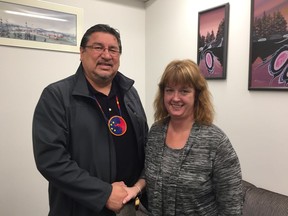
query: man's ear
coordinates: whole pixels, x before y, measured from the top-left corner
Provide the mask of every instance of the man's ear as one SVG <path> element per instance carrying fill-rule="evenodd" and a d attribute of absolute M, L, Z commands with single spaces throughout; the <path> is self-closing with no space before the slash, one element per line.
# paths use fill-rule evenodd
<path fill-rule="evenodd" d="M 82 61 L 82 55 L 85 51 L 85 48 L 81 47 L 80 48 L 80 61 Z"/>

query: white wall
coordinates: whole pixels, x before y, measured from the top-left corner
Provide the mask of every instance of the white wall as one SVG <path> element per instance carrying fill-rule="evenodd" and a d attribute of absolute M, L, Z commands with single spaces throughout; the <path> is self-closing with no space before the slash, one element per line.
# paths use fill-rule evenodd
<path fill-rule="evenodd" d="M 250 0 L 208 0 L 202 1 L 180 0 L 150 0 L 146 5 L 146 109 L 150 123 L 153 122 L 153 109 L 151 105 L 153 101 L 159 79 L 166 65 L 175 58 L 190 58 L 197 61 L 197 44 L 198 12 L 229 2 L 230 8 L 227 80 L 212 80 L 208 82 L 212 93 L 217 114 L 215 123 L 223 129 L 229 137 L 240 159 L 243 174 L 243 178 L 259 186 L 288 195 L 288 150 L 286 116 L 288 104 L 288 92 L 254 91 L 248 91 L 248 77 L 250 25 Z"/>
<path fill-rule="evenodd" d="M 288 105 L 287 92 L 251 92 L 247 91 L 249 46 L 250 6 L 250 0 L 235 1 L 211 0 L 200 1 L 182 0 L 150 0 L 146 5 L 146 11 L 141 1 L 131 0 L 83 0 L 79 1 L 63 0 L 48 0 L 62 4 L 84 8 L 84 17 L 83 30 L 97 23 L 106 23 L 121 30 L 124 52 L 121 58 L 120 70 L 135 80 L 138 91 L 145 106 L 150 125 L 153 121 L 153 113 L 152 104 L 159 78 L 168 62 L 176 58 L 188 58 L 197 59 L 197 36 L 198 12 L 230 1 L 230 14 L 228 64 L 227 80 L 221 81 L 209 81 L 209 85 L 213 95 L 217 113 L 216 124 L 222 128 L 230 138 L 240 158 L 244 178 L 260 186 L 288 195 L 288 165 L 287 161 L 288 149 L 286 138 L 285 115 Z M 42 90 L 47 84 L 63 78 L 74 73 L 79 64 L 79 54 L 0 46 L 0 71 L 1 75 L 0 84 L 1 105 L 0 110 L 0 149 L 0 215 L 11 216 L 27 215 L 32 216 L 47 215 L 48 207 L 47 182 L 38 172 L 35 166 L 32 149 L 31 129 L 32 117 L 35 106 Z"/>
<path fill-rule="evenodd" d="M 0 216 L 38 216 L 47 215 L 48 211 L 48 204 L 47 181 L 37 172 L 35 164 L 32 149 L 31 127 L 32 123 L 32 117 L 35 106 L 44 87 L 50 83 L 63 78 L 69 75 L 74 74 L 79 64 L 79 54 L 53 51 L 20 48 L 0 46 L 0 71 L 1 75 L 0 82 L 0 96 L 1 100 L 0 113 L 0 120 L 1 124 L 0 137 L 0 212 Z M 114 1 L 84 0 L 79 1 L 63 0 L 50 0 L 48 1 L 78 7 L 84 9 L 84 18 L 83 31 L 95 24 L 100 23 L 105 23 L 119 29 L 122 37 L 123 49 L 120 70 L 129 77 L 135 79 L 137 88 L 144 104 L 145 100 L 145 16 L 144 3 L 131 0 Z"/>

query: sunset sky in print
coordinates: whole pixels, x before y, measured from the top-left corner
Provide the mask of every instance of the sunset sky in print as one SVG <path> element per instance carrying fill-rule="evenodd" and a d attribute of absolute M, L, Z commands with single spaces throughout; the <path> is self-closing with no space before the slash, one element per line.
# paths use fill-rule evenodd
<path fill-rule="evenodd" d="M 205 12 L 202 14 L 200 14 L 199 20 L 200 26 L 200 30 L 199 28 L 200 33 L 202 36 L 206 36 L 207 35 L 207 31 L 211 33 L 213 29 L 215 36 L 216 36 L 219 24 L 221 22 L 225 15 L 225 7 L 222 7 L 217 9 Z"/>
<path fill-rule="evenodd" d="M 286 0 L 254 0 L 254 17 L 258 17 L 263 15 L 263 14 L 265 10 L 266 14 L 274 14 L 272 13 L 279 10 L 286 20 L 288 23 L 288 1 Z"/>
<path fill-rule="evenodd" d="M 225 9 L 226 8 L 222 7 L 221 8 L 205 12 L 205 10 L 201 15 L 201 11 L 200 14 L 199 20 L 200 28 L 199 30 L 201 35 L 206 36 L 208 32 L 212 33 L 212 29 L 214 31 L 215 35 L 216 35 L 218 27 L 225 14 Z M 258 17 L 263 15 L 264 11 L 268 14 L 272 13 L 278 10 L 279 10 L 286 20 L 288 23 L 288 1 L 286 0 L 254 0 L 254 17 Z"/>

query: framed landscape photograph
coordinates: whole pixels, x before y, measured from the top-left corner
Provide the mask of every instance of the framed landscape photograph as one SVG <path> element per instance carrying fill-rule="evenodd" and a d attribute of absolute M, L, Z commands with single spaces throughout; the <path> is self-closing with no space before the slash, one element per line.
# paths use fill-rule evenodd
<path fill-rule="evenodd" d="M 251 24 L 250 47 L 249 72 L 249 83 L 248 90 L 288 90 L 288 31 L 287 27 L 288 19 L 288 0 L 251 0 Z"/>
<path fill-rule="evenodd" d="M 42 49 L 69 52 L 79 52 L 80 41 L 82 33 L 83 12 L 82 9 L 43 1 L 31 0 L 0 0 L 0 45 L 9 46 L 14 46 L 28 48 Z"/>
<path fill-rule="evenodd" d="M 228 38 L 229 14 L 229 3 L 203 11 L 199 12 L 198 17 L 198 44 L 197 61 L 199 66 L 202 73 L 206 79 L 226 79 L 227 54 Z"/>

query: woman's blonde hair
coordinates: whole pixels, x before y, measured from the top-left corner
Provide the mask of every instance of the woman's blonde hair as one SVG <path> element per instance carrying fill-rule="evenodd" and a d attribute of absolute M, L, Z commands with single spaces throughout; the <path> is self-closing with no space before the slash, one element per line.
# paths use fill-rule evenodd
<path fill-rule="evenodd" d="M 202 75 L 198 66 L 196 63 L 189 59 L 183 60 L 175 60 L 169 63 L 166 67 L 164 72 L 158 85 L 158 89 L 156 97 L 154 101 L 154 110 L 155 108 L 154 119 L 155 121 L 159 121 L 163 120 L 168 117 L 168 113 L 165 107 L 164 102 L 164 90 L 166 86 L 171 85 L 182 85 L 186 87 L 193 87 L 195 90 L 194 115 L 195 122 L 200 124 L 209 125 L 213 123 L 214 115 L 214 109 L 211 100 L 211 95 L 208 89 L 208 85 L 206 80 L 203 75 Z"/>

